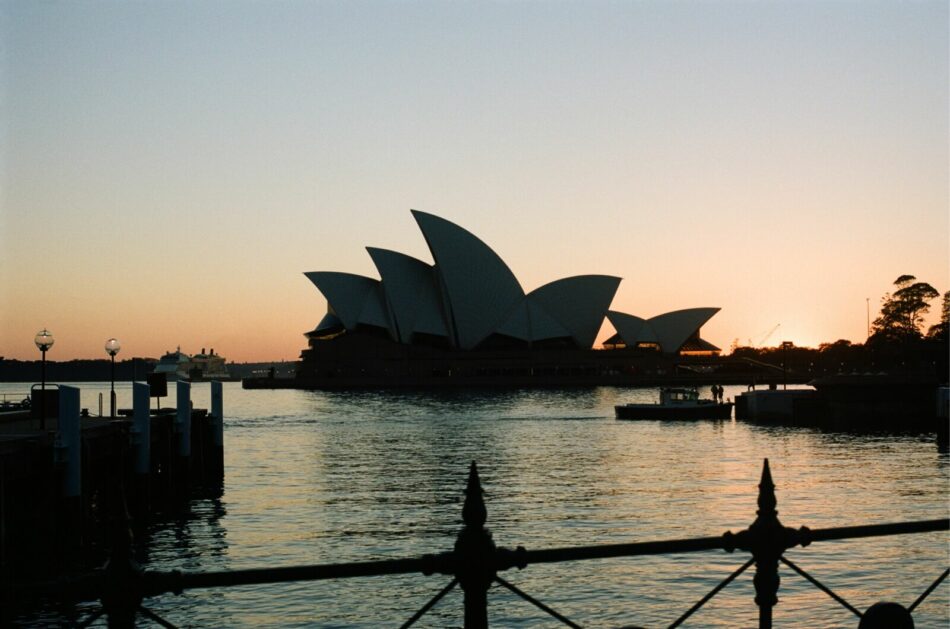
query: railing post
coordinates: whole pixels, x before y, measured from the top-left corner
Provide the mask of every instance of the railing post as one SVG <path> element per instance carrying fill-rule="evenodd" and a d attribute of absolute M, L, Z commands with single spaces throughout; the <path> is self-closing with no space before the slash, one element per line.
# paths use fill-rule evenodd
<path fill-rule="evenodd" d="M 488 627 L 487 612 L 487 592 L 495 577 L 495 567 L 494 563 L 495 545 L 490 531 L 484 527 L 487 517 L 487 512 L 484 502 L 476 462 L 471 463 L 462 515 L 465 526 L 459 533 L 454 550 L 456 566 L 456 576 L 464 592 L 464 629 L 482 629 Z"/>
<path fill-rule="evenodd" d="M 777 517 L 775 489 L 767 459 L 765 458 L 759 488 L 757 517 L 750 529 L 756 529 L 761 537 L 753 552 L 756 564 L 756 571 L 753 581 L 756 593 L 755 602 L 759 608 L 759 629 L 768 629 L 772 628 L 772 610 L 778 601 L 777 594 L 780 583 L 778 568 L 779 558 L 785 549 L 770 542 L 773 534 L 782 527 Z"/>
<path fill-rule="evenodd" d="M 777 517 L 775 487 L 771 475 L 768 459 L 764 459 L 757 502 L 758 507 L 756 519 L 749 528 L 736 534 L 728 533 L 724 535 L 724 548 L 730 552 L 737 548 L 751 553 L 755 561 L 756 571 L 753 581 L 756 593 L 755 602 L 759 608 L 759 629 L 770 629 L 772 625 L 772 611 L 778 601 L 777 594 L 780 583 L 778 571 L 778 563 L 785 550 L 798 545 L 806 546 L 810 543 L 811 533 L 807 527 L 796 529 L 783 526 Z"/>
<path fill-rule="evenodd" d="M 755 561 L 755 577 L 751 580 L 755 587 L 755 603 L 759 608 L 759 629 L 769 629 L 772 625 L 772 610 L 778 602 L 778 588 L 780 580 L 778 574 L 778 563 L 785 551 L 798 545 L 807 546 L 811 543 L 812 535 L 807 526 L 796 529 L 782 525 L 778 518 L 778 512 L 775 508 L 775 485 L 772 481 L 772 473 L 769 469 L 769 460 L 765 459 L 762 465 L 762 478 L 759 482 L 758 509 L 755 520 L 750 527 L 735 534 L 728 532 L 723 535 L 723 548 L 730 552 L 738 549 L 752 553 L 752 557 Z"/>

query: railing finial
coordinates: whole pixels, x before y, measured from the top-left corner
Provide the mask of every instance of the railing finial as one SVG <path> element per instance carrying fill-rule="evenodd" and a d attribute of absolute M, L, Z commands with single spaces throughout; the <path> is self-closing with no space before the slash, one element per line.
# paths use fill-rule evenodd
<path fill-rule="evenodd" d="M 462 514 L 463 521 L 467 527 L 480 528 L 485 524 L 487 518 L 487 511 L 483 497 L 483 490 L 481 485 L 476 462 L 472 461 L 470 468 L 467 486 L 465 490 L 465 499 Z"/>
<path fill-rule="evenodd" d="M 777 518 L 775 486 L 772 478 L 768 458 L 764 459 L 757 502 L 758 507 L 756 519 L 748 530 L 750 536 L 748 549 L 752 552 L 756 565 L 756 572 L 753 581 L 756 593 L 755 601 L 759 608 L 759 629 L 768 629 L 772 627 L 772 610 L 778 602 L 777 594 L 780 583 L 780 577 L 778 571 L 778 562 L 784 550 L 795 544 L 788 544 L 786 530 Z"/>
<path fill-rule="evenodd" d="M 768 458 L 764 458 L 762 471 L 757 502 L 758 508 L 757 514 L 760 519 L 770 519 L 777 516 L 777 500 L 775 492 L 775 486 L 771 474 Z"/>
<path fill-rule="evenodd" d="M 487 607 L 487 592 L 496 575 L 495 558 L 496 548 L 489 530 L 484 527 L 487 517 L 483 494 L 476 463 L 471 463 L 462 515 L 464 526 L 457 536 L 454 550 L 455 576 L 464 591 L 464 629 L 488 629 Z"/>

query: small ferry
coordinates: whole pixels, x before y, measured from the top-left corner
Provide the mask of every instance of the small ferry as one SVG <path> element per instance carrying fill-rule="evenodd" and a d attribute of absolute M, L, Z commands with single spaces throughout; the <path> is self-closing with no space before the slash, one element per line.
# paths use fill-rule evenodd
<path fill-rule="evenodd" d="M 660 403 L 631 403 L 615 406 L 616 418 L 630 420 L 673 420 L 730 419 L 733 403 L 729 402 L 720 403 L 709 399 L 701 399 L 697 390 L 691 387 L 665 387 L 660 390 Z"/>

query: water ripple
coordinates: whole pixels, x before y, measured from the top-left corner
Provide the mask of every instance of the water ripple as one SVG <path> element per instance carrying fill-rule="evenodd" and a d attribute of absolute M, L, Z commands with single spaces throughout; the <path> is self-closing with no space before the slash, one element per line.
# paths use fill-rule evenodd
<path fill-rule="evenodd" d="M 655 390 L 594 389 L 573 391 L 448 392 L 444 393 L 248 391 L 226 384 L 226 483 L 222 500 L 195 500 L 185 517 L 155 523 L 139 543 L 145 566 L 153 569 L 212 570 L 401 558 L 451 549 L 461 525 L 461 504 L 469 462 L 478 460 L 490 527 L 497 545 L 533 549 L 717 535 L 747 527 L 755 517 L 757 486 L 763 458 L 770 460 L 782 522 L 789 526 L 823 527 L 947 517 L 948 456 L 937 449 L 931 435 L 830 433 L 812 429 L 756 426 L 740 422 L 617 422 L 611 408 L 619 402 L 656 397 Z M 744 555 L 710 552 L 532 566 L 504 577 L 585 627 L 666 626 L 746 560 Z M 449 581 L 446 577 L 409 575 L 391 578 L 369 578 L 195 591 L 151 599 L 147 607 L 181 626 L 374 628 L 402 623 Z M 788 552 L 790 558 L 862 610 L 881 599 L 910 604 L 947 565 L 946 534 L 922 535 L 822 543 Z M 852 614 L 784 568 L 775 623 L 787 626 L 856 626 Z M 694 626 L 733 627 L 757 624 L 750 570 L 694 616 Z M 539 610 L 498 586 L 489 593 L 490 624 L 503 627 L 554 626 Z M 417 627 L 461 627 L 461 593 L 449 593 Z M 917 627 L 947 626 L 948 587 L 945 583 L 917 610 Z M 195 406 L 202 406 L 204 390 L 194 386 Z"/>

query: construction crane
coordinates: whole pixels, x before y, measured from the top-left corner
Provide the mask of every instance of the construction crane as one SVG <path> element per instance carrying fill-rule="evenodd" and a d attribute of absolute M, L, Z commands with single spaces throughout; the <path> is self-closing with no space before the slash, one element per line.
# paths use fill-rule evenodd
<path fill-rule="evenodd" d="M 767 332 L 760 338 L 757 343 L 753 343 L 753 339 L 749 338 L 749 346 L 754 347 L 763 345 L 774 333 L 780 326 L 782 324 L 778 323 Z"/>

